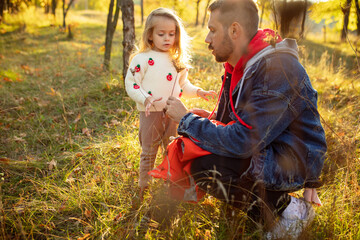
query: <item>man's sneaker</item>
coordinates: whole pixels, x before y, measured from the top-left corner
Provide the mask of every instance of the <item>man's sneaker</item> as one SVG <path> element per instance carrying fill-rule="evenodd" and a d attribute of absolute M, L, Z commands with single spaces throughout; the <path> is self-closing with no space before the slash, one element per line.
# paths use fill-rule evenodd
<path fill-rule="evenodd" d="M 308 224 L 312 222 L 315 216 L 315 212 L 311 205 L 307 202 L 302 199 L 294 198 L 296 197 L 291 196 L 291 201 L 290 203 L 283 212 L 279 220 L 276 224 L 272 231 L 265 234 L 265 238 L 270 240 L 271 239 L 297 239 Z"/>

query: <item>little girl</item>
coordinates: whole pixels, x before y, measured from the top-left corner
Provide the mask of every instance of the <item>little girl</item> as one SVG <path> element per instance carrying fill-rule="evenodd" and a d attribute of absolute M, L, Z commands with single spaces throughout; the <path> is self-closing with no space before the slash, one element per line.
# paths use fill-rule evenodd
<path fill-rule="evenodd" d="M 188 48 L 188 42 L 189 38 L 184 29 L 180 18 L 174 14 L 171 10 L 164 8 L 158 8 L 150 13 L 146 21 L 144 30 L 140 44 L 140 48 L 138 52 L 133 55 L 125 80 L 125 85 L 127 93 L 136 103 L 137 108 L 140 113 L 140 119 L 139 138 L 142 151 L 140 156 L 139 183 L 141 196 L 144 189 L 147 188 L 150 177 L 147 173 L 153 168 L 159 145 L 166 147 L 169 142 L 169 136 L 176 136 L 176 124 L 162 112 L 169 96 L 180 97 L 184 96 L 193 97 L 200 97 L 208 100 L 206 96 L 214 96 L 217 94 L 213 91 L 205 91 L 191 84 L 187 78 L 188 71 L 186 67 L 189 61 Z"/>

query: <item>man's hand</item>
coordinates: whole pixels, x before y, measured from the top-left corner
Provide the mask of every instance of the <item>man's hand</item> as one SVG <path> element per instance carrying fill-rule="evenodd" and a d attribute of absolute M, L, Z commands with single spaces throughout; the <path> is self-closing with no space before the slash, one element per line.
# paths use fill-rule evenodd
<path fill-rule="evenodd" d="M 188 109 L 185 106 L 180 100 L 180 99 L 170 96 L 166 102 L 165 111 L 168 116 L 177 123 L 179 123 L 182 117 L 188 113 Z"/>
<path fill-rule="evenodd" d="M 153 97 L 151 96 L 147 98 L 146 99 L 144 103 L 145 107 L 145 115 L 146 117 L 150 115 L 150 109 L 154 102 L 159 101 L 163 100 L 162 99 L 161 97 L 156 99 Z"/>
<path fill-rule="evenodd" d="M 190 109 L 189 112 L 193 113 L 199 116 L 204 118 L 208 118 L 211 113 L 211 112 L 208 111 L 203 109 L 195 108 L 194 109 Z M 214 113 L 210 120 L 214 120 L 216 117 L 216 113 Z"/>

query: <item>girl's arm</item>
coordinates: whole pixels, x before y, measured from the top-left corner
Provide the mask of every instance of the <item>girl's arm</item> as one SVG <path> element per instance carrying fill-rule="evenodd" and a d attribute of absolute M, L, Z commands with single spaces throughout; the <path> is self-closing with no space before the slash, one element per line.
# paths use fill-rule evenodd
<path fill-rule="evenodd" d="M 202 89 L 191 84 L 187 77 L 188 75 L 188 69 L 184 69 L 184 70 L 178 73 L 179 77 L 179 84 L 181 88 L 183 91 L 183 95 L 186 97 L 192 98 L 198 96 L 197 94 L 198 90 L 202 90 Z"/>
<path fill-rule="evenodd" d="M 215 97 L 217 95 L 215 91 L 209 90 L 211 91 L 206 91 L 201 88 L 197 87 L 190 83 L 190 82 L 187 77 L 188 73 L 188 69 L 186 69 L 179 73 L 179 76 L 180 74 L 179 81 L 180 87 L 182 88 L 184 92 L 184 96 L 189 97 L 200 97 L 208 101 L 208 96 Z"/>
<path fill-rule="evenodd" d="M 142 82 L 147 69 L 146 59 L 141 57 L 141 54 L 139 54 L 134 57 L 129 66 L 125 80 L 125 87 L 128 94 L 134 101 L 143 105 L 145 104 L 145 100 L 149 97 L 151 96 L 142 88 Z"/>

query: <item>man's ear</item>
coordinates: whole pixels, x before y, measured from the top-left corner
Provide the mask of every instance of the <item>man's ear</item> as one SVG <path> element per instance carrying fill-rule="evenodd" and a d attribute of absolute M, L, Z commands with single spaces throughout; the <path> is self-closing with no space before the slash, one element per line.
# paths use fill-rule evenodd
<path fill-rule="evenodd" d="M 230 25 L 229 30 L 229 35 L 231 39 L 238 39 L 243 34 L 243 30 L 242 26 L 238 23 L 236 22 L 234 22 Z"/>

